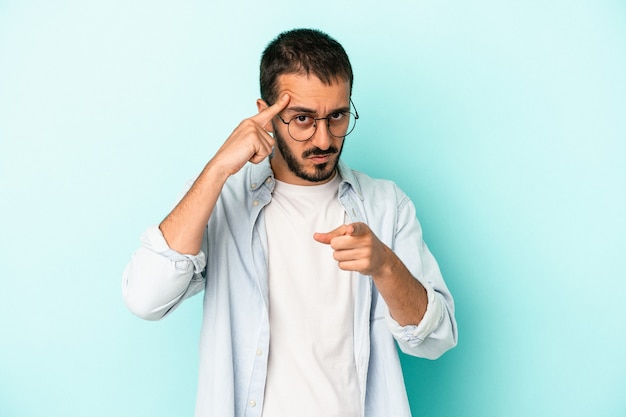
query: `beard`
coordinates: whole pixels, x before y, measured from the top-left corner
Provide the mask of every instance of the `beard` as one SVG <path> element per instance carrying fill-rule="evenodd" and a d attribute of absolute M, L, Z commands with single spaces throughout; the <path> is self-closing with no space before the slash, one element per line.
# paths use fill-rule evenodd
<path fill-rule="evenodd" d="M 314 172 L 307 172 L 288 146 L 285 140 L 275 127 L 274 130 L 274 140 L 290 171 L 298 177 L 307 181 L 315 183 L 324 182 L 332 178 L 336 170 L 343 149 L 343 145 L 339 149 L 331 145 L 328 149 L 324 150 L 317 147 L 313 147 L 304 151 L 301 157 L 304 159 L 310 156 L 319 155 L 337 154 L 336 158 L 328 163 L 316 164 Z"/>

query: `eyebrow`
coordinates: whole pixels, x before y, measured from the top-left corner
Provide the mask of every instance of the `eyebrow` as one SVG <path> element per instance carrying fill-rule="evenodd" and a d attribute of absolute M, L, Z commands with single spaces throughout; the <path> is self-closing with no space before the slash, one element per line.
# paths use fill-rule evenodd
<path fill-rule="evenodd" d="M 317 115 L 317 111 L 315 110 L 300 106 L 295 106 L 293 107 L 288 107 L 284 110 L 288 112 L 299 113 L 303 113 L 308 114 Z M 339 112 L 347 112 L 351 111 L 349 106 L 347 107 L 343 107 L 332 110 L 328 113 L 328 115 Z"/>

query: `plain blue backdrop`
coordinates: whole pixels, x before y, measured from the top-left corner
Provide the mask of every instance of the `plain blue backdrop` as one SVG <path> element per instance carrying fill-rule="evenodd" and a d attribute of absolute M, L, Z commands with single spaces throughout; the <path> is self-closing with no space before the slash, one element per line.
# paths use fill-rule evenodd
<path fill-rule="evenodd" d="M 0 0 L 0 417 L 65 416 L 192 416 L 195 396 L 200 297 L 191 300 L 163 322 L 144 322 L 127 312 L 121 298 L 121 273 L 143 230 L 166 215 L 186 181 L 195 175 L 239 122 L 256 112 L 258 62 L 262 49 L 278 32 L 295 27 L 315 27 L 328 32 L 346 46 L 355 70 L 354 101 L 362 116 L 343 153 L 352 167 L 396 181 L 414 200 L 428 242 L 456 299 L 460 344 L 436 362 L 402 356 L 409 398 L 415 417 L 587 416 L 616 417 L 626 416 L 626 255 L 626 4 L 622 1 L 379 1 L 306 3 L 235 1 L 220 4 L 198 1 L 35 1 Z"/>

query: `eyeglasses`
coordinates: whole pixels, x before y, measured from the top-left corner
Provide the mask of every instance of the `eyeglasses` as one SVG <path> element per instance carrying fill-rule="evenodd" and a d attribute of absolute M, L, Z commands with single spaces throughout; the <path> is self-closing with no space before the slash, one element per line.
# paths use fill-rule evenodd
<path fill-rule="evenodd" d="M 337 138 L 343 138 L 352 132 L 356 124 L 356 121 L 359 117 L 358 112 L 350 98 L 350 102 L 355 113 L 348 111 L 340 111 L 334 112 L 325 117 L 316 118 L 310 115 L 304 114 L 299 114 L 286 121 L 279 115 L 278 116 L 282 122 L 288 126 L 288 131 L 293 140 L 300 142 L 304 142 L 312 138 L 316 131 L 317 127 L 317 122 L 321 120 L 326 120 L 329 134 Z"/>

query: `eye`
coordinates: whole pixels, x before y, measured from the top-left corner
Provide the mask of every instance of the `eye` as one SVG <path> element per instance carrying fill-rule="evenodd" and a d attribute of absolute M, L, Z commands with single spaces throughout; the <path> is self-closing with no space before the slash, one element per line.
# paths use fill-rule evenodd
<path fill-rule="evenodd" d="M 312 117 L 305 115 L 295 115 L 297 116 L 293 117 L 291 121 L 300 126 L 304 127 L 312 125 L 314 123 L 314 119 Z"/>
<path fill-rule="evenodd" d="M 346 115 L 345 112 L 334 112 L 328 116 L 329 120 L 330 121 L 334 123 L 338 123 L 342 121 Z"/>

